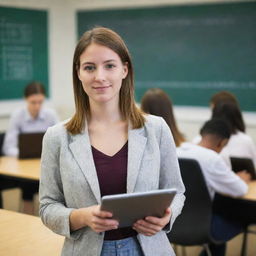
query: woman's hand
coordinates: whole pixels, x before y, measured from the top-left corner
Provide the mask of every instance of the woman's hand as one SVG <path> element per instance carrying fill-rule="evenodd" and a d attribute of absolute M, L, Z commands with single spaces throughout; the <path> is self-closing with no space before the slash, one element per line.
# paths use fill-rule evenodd
<path fill-rule="evenodd" d="M 171 216 L 171 209 L 169 208 L 167 208 L 165 214 L 162 218 L 159 218 L 151 216 L 146 217 L 145 220 L 138 220 L 135 224 L 134 222 L 133 229 L 134 229 L 139 233 L 140 233 L 146 236 L 150 236 L 154 235 L 158 232 L 162 230 L 170 220 Z"/>
<path fill-rule="evenodd" d="M 73 231 L 79 229 L 83 227 L 88 226 L 93 230 L 98 233 L 103 232 L 108 230 L 117 229 L 119 224 L 117 220 L 111 219 L 112 215 L 112 213 L 104 211 L 101 211 L 99 205 L 95 205 L 89 207 L 77 209 L 71 212 L 70 219 L 71 230 Z"/>

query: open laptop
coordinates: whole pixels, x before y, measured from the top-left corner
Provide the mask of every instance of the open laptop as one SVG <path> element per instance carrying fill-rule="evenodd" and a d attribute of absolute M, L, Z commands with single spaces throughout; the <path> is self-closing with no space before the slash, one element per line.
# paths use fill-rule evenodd
<path fill-rule="evenodd" d="M 38 133 L 20 133 L 18 138 L 19 156 L 20 159 L 33 158 L 39 158 L 41 157 L 42 147 L 42 140 L 45 132 L 40 132 Z"/>
<path fill-rule="evenodd" d="M 232 168 L 232 169 L 234 172 L 238 172 L 242 170 L 246 170 L 247 172 L 251 174 L 252 180 L 256 180 L 256 173 L 254 165 L 252 159 L 246 158 L 230 157 Z"/>

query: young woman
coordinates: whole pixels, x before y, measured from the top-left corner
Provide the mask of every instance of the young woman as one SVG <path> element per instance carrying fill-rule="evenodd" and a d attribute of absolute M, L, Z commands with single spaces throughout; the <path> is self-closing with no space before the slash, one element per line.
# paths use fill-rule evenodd
<path fill-rule="evenodd" d="M 18 142 L 18 137 L 20 133 L 45 132 L 48 127 L 52 126 L 58 122 L 58 119 L 56 114 L 52 109 L 44 108 L 43 105 L 45 98 L 45 90 L 42 84 L 38 82 L 30 82 L 25 88 L 24 93 L 24 97 L 27 104 L 23 107 L 18 109 L 11 115 L 9 127 L 6 133 L 3 145 L 3 151 L 4 155 L 9 156 L 13 156 L 17 157 L 19 155 Z M 33 183 L 25 181 L 19 184 L 22 190 L 23 206 L 22 212 L 29 214 L 34 214 L 34 209 L 33 198 L 34 194 L 38 192 L 38 185 Z"/>
<path fill-rule="evenodd" d="M 227 145 L 223 149 L 221 152 L 221 155 L 230 166 L 230 157 L 243 157 L 252 159 L 256 168 L 256 147 L 251 137 L 245 133 L 245 126 L 241 111 L 238 105 L 231 102 L 224 102 L 216 105 L 213 109 L 212 114 L 212 118 L 220 118 L 225 120 L 229 125 L 231 129 L 232 134 Z"/>
<path fill-rule="evenodd" d="M 76 47 L 73 62 L 73 82 L 76 110 L 75 114 L 70 120 L 49 129 L 44 137 L 40 186 L 40 215 L 44 224 L 57 233 L 66 237 L 61 255 L 93 255 L 97 256 L 116 255 L 146 256 L 165 255 L 175 255 L 165 233 L 170 230 L 174 221 L 181 211 L 184 201 L 184 186 L 181 179 L 176 155 L 176 151 L 169 127 L 162 119 L 148 115 L 144 116 L 136 107 L 134 99 L 133 69 L 130 56 L 127 48 L 120 36 L 110 29 L 99 27 L 88 31 L 82 36 Z M 138 192 L 175 187 L 178 192 L 171 206 L 166 211 L 162 218 L 149 216 L 142 220 L 138 220 L 132 227 L 124 228 L 118 228 L 118 221 L 112 218 L 110 212 L 100 211 L 101 196 L 111 194 Z"/>
<path fill-rule="evenodd" d="M 148 90 L 147 90 L 143 96 L 141 100 L 141 109 L 146 113 L 162 117 L 166 122 L 171 130 L 176 146 L 177 147 L 178 147 L 182 144 L 181 143 L 185 142 L 185 139 L 183 135 L 179 130 L 176 123 L 174 115 L 173 110 L 172 102 L 168 95 L 162 90 L 157 88 L 152 88 Z"/>

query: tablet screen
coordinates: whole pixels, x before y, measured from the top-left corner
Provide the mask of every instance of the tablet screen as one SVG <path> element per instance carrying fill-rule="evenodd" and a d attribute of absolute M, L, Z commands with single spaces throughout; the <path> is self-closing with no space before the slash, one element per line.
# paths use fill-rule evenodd
<path fill-rule="evenodd" d="M 142 192 L 126 194 L 122 194 L 103 196 L 102 199 L 101 210 L 108 211 L 113 214 L 113 219 L 117 219 L 119 222 L 119 227 L 128 227 L 133 225 L 137 220 L 142 219 L 149 216 L 163 217 L 166 209 L 170 206 L 173 199 L 176 193 L 176 189 L 165 189 L 161 190 L 155 190 L 146 192 Z"/>

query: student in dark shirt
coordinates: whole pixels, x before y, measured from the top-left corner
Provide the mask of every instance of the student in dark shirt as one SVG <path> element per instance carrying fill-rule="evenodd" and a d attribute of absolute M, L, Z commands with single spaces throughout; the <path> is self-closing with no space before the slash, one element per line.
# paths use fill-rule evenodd
<path fill-rule="evenodd" d="M 162 118 L 149 115 L 145 115 L 136 107 L 134 98 L 133 68 L 128 50 L 120 36 L 110 29 L 99 27 L 86 32 L 81 38 L 77 45 L 74 55 L 73 64 L 73 81 L 76 109 L 75 115 L 68 121 L 48 129 L 43 141 L 42 164 L 40 187 L 40 215 L 44 224 L 57 233 L 66 236 L 62 255 L 93 255 L 98 256 L 119 255 L 136 256 L 175 255 L 171 247 L 165 232 L 170 230 L 175 219 L 181 211 L 184 201 L 184 189 L 179 170 L 175 145 L 169 128 Z M 118 220 L 113 219 L 111 213 L 100 210 L 101 196 L 109 194 L 129 193 L 161 189 L 175 187 L 178 191 L 171 206 L 167 208 L 162 218 L 148 216 L 144 219 L 138 220 L 132 227 L 124 228 L 118 228 Z"/>

